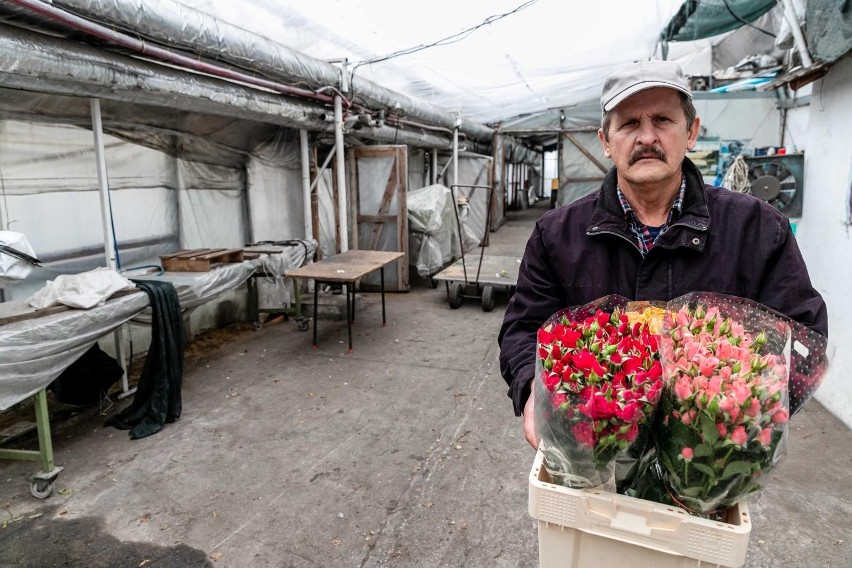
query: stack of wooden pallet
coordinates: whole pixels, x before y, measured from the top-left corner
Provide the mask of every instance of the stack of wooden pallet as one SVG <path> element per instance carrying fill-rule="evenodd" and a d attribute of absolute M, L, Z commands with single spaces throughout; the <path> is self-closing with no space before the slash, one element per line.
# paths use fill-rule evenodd
<path fill-rule="evenodd" d="M 164 271 L 191 272 L 206 272 L 221 264 L 241 262 L 245 260 L 246 256 L 242 248 L 225 249 L 221 248 L 203 248 L 199 249 L 182 250 L 160 257 Z"/>

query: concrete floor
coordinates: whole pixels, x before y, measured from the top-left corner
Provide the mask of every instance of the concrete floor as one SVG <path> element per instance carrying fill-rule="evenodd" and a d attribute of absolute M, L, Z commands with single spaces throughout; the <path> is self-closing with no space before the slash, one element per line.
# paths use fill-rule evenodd
<path fill-rule="evenodd" d="M 534 453 L 523 439 L 520 419 L 514 418 L 498 365 L 497 335 L 507 297 L 499 295 L 496 310 L 486 314 L 473 299 L 455 311 L 448 308 L 444 291 L 419 282 L 408 294 L 388 294 L 388 325 L 382 328 L 379 296 L 369 294 L 355 324 L 354 353 L 347 353 L 345 323 L 320 321 L 320 348 L 311 349 L 311 333 L 298 332 L 293 322 L 275 323 L 255 332 L 245 325 L 229 329 L 224 346 L 187 364 L 183 390 L 183 417 L 154 436 L 131 442 L 125 432 L 101 426 L 105 418 L 93 409 L 53 423 L 56 462 L 65 468 L 56 483 L 57 493 L 43 502 L 30 497 L 26 477 L 38 468 L 27 462 L 0 462 L 0 566 L 34 567 L 355 567 L 390 566 L 537 567 L 537 523 L 527 515 L 527 480 Z M 746 567 L 852 567 L 852 439 L 849 430 L 813 400 L 793 421 L 788 454 L 758 502 L 750 505 L 753 527 Z M 545 210 L 544 204 L 514 215 L 492 237 L 489 255 L 520 255 L 535 219 Z"/>

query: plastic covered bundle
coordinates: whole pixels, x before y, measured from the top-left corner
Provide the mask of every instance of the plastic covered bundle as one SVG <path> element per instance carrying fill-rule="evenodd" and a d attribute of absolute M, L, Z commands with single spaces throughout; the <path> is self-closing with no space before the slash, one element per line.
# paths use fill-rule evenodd
<path fill-rule="evenodd" d="M 746 299 L 710 293 L 692 293 L 670 301 L 664 319 L 660 348 L 665 386 L 654 431 L 658 467 L 651 467 L 661 476 L 665 493 L 676 503 L 693 513 L 709 515 L 725 509 L 764 487 L 769 473 L 785 455 L 787 429 L 790 413 L 788 391 L 791 333 L 789 325 L 766 307 Z"/>
<path fill-rule="evenodd" d="M 450 190 L 443 185 L 435 184 L 408 193 L 406 197 L 411 257 L 415 259 L 415 265 L 419 275 L 424 277 L 435 273 L 454 258 L 453 246 L 454 238 L 454 221 L 453 204 Z"/>
<path fill-rule="evenodd" d="M 556 312 L 539 330 L 534 384 L 535 410 L 535 426 L 547 471 L 554 482 L 573 488 L 598 487 L 612 492 L 630 483 L 649 441 L 649 425 L 662 388 L 661 369 L 657 353 L 657 339 L 639 311 L 642 307 L 619 296 L 607 296 L 589 304 Z M 632 323 L 628 312 L 637 320 Z"/>
<path fill-rule="evenodd" d="M 34 250 L 24 234 L 10 231 L 0 231 L 0 282 L 12 282 L 25 279 L 31 272 L 34 266 L 40 266 L 36 258 Z"/>

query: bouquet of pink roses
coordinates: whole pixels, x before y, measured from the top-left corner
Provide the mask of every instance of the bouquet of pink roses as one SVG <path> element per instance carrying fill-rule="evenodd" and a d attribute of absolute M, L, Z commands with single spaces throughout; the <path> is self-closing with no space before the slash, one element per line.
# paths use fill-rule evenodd
<path fill-rule="evenodd" d="M 647 323 L 631 323 L 626 313 L 627 299 L 611 295 L 586 306 L 563 310 L 551 317 L 539 331 L 537 366 L 535 380 L 535 422 L 546 469 L 555 482 L 574 488 L 601 487 L 612 492 L 623 483 L 627 483 L 648 443 L 650 421 L 662 390 L 661 368 L 658 356 L 657 336 L 651 333 Z"/>
<path fill-rule="evenodd" d="M 664 483 L 672 500 L 692 512 L 711 515 L 718 510 L 723 510 L 764 486 L 767 475 L 783 456 L 789 416 L 788 381 L 791 339 L 790 327 L 759 304 L 744 299 L 696 292 L 672 301 L 665 317 L 660 345 L 665 388 L 654 432 L 657 454 Z"/>

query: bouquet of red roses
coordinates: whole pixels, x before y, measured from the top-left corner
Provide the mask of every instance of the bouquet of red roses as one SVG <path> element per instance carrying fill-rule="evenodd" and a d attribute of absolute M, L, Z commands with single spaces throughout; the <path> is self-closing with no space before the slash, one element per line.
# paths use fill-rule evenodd
<path fill-rule="evenodd" d="M 768 474 L 784 454 L 789 412 L 787 384 L 791 341 L 790 327 L 760 305 L 745 299 L 705 293 L 695 293 L 673 300 L 665 316 L 660 344 L 665 387 L 654 435 L 663 481 L 671 499 L 691 512 L 709 515 L 725 509 L 764 486 Z"/>
<path fill-rule="evenodd" d="M 648 442 L 649 421 L 658 402 L 662 386 L 662 371 L 658 355 L 657 335 L 650 333 L 648 323 L 637 321 L 632 324 L 627 314 L 628 300 L 611 295 L 588 305 L 560 311 L 544 323 L 538 334 L 538 353 L 535 381 L 535 422 L 546 469 L 555 483 L 575 488 L 596 487 L 615 492 L 616 486 L 627 482 Z"/>

